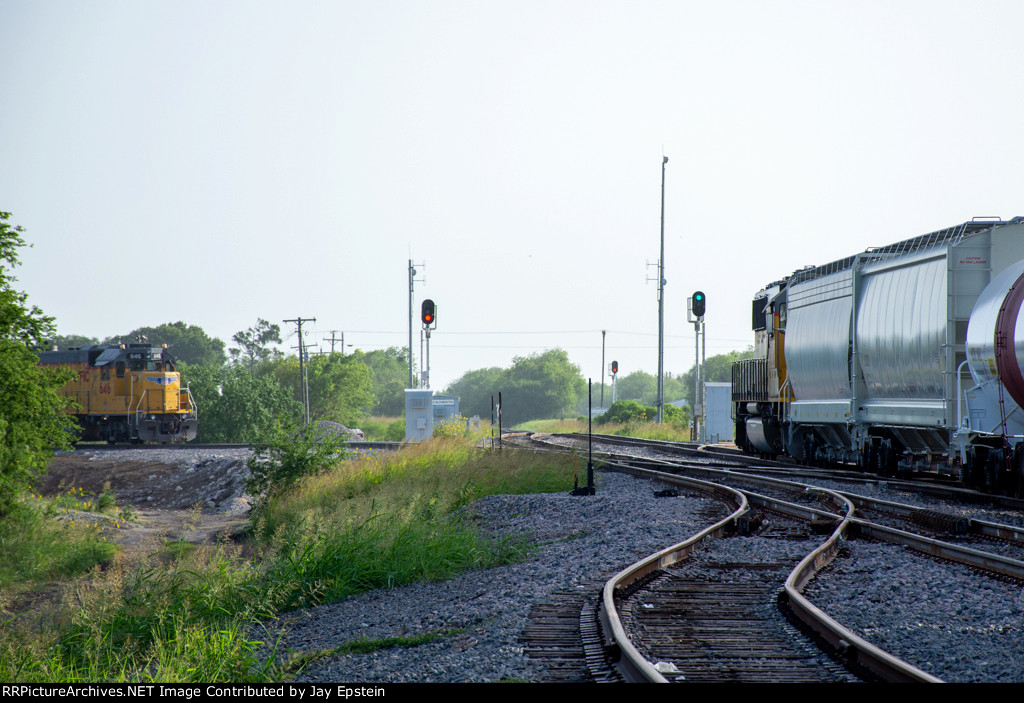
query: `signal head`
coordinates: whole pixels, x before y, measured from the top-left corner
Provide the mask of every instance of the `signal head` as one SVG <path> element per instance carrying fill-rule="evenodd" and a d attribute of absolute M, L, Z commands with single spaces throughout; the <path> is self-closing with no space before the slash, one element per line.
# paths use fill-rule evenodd
<path fill-rule="evenodd" d="M 613 375 L 618 373 L 618 363 L 617 361 L 613 361 L 611 367 Z"/>
<path fill-rule="evenodd" d="M 430 299 L 425 299 L 421 306 L 421 320 L 425 326 L 429 326 L 435 323 L 436 319 L 436 307 L 434 302 Z"/>
<path fill-rule="evenodd" d="M 702 291 L 698 291 L 693 294 L 692 301 L 693 301 L 692 306 L 693 314 L 697 317 L 702 317 L 705 315 L 706 305 L 706 296 Z"/>

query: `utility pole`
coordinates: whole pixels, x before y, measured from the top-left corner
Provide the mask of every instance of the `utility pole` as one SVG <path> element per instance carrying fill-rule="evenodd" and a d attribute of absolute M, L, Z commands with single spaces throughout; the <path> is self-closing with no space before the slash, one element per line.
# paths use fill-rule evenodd
<path fill-rule="evenodd" d="M 701 382 L 701 390 L 705 391 L 706 381 L 706 324 L 702 315 L 700 320 L 701 334 L 701 362 L 700 366 Z M 700 404 L 701 412 L 701 440 L 706 441 L 707 428 L 706 407 L 705 408 L 706 393 L 702 392 Z"/>
<path fill-rule="evenodd" d="M 695 332 L 695 344 L 694 391 L 693 418 L 693 432 L 691 438 L 693 440 L 699 440 L 700 434 L 701 397 L 700 392 L 700 387 L 701 367 L 699 350 L 701 327 L 701 322 L 698 320 L 694 322 Z"/>
<path fill-rule="evenodd" d="M 305 347 L 302 332 L 302 324 L 305 322 L 316 322 L 316 318 L 300 318 L 284 320 L 285 323 L 296 323 L 298 331 L 300 372 L 300 393 L 304 409 L 304 416 L 305 424 L 309 424 L 310 418 L 308 394 L 308 385 L 305 374 Z"/>
<path fill-rule="evenodd" d="M 701 394 L 703 377 L 706 346 L 705 318 L 707 298 L 703 291 L 696 291 L 688 300 L 688 320 L 694 323 L 695 331 L 695 356 L 694 379 L 695 389 L 693 409 L 694 429 L 691 439 L 703 439 L 705 422 L 704 411 L 704 399 Z"/>
<path fill-rule="evenodd" d="M 409 258 L 408 265 L 409 297 L 409 342 L 408 346 L 409 358 L 409 383 L 408 388 L 414 388 L 413 359 L 413 318 L 414 310 L 413 306 L 414 284 L 415 278 L 417 271 L 414 267 L 413 260 Z M 425 267 L 425 263 L 421 263 L 420 266 Z M 422 283 L 426 279 L 420 279 Z"/>
<path fill-rule="evenodd" d="M 656 422 L 660 424 L 663 420 L 664 390 L 664 302 L 665 270 L 664 216 L 665 204 L 665 166 L 669 159 L 663 154 L 661 190 L 661 222 L 660 253 L 658 270 L 659 284 L 658 294 L 659 312 L 659 333 L 658 368 L 656 412 Z"/>
<path fill-rule="evenodd" d="M 601 407 L 604 408 L 604 389 L 605 367 L 605 346 L 606 330 L 602 330 L 602 359 L 601 366 L 602 370 L 601 383 Z"/>
<path fill-rule="evenodd" d="M 341 348 L 341 353 L 344 354 L 344 332 L 337 330 L 328 330 L 331 334 L 331 338 L 323 338 L 324 341 L 329 341 L 331 344 L 331 354 L 335 353 L 335 343 L 340 342 Z M 340 332 L 341 336 L 340 339 L 335 336 Z"/>

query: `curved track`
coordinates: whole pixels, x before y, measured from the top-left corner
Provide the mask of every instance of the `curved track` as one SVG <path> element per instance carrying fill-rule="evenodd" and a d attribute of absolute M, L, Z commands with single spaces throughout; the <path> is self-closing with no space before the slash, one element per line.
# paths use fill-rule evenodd
<path fill-rule="evenodd" d="M 717 458 L 658 462 L 666 470 L 687 472 L 686 478 L 649 469 L 653 462 L 621 458 L 608 462 L 609 468 L 657 478 L 696 491 L 715 493 L 735 507 L 731 516 L 684 542 L 672 546 L 623 570 L 604 586 L 602 601 L 602 616 L 609 647 L 628 681 L 810 681 L 847 680 L 851 677 L 892 681 L 935 681 L 939 679 L 877 648 L 823 613 L 802 595 L 807 584 L 836 557 L 845 541 L 856 538 L 897 544 L 913 552 L 965 565 L 982 572 L 1024 581 L 1024 564 L 1018 559 L 1023 529 L 980 521 L 949 519 L 931 510 L 811 488 L 797 482 L 750 475 L 748 466 Z M 751 525 L 770 512 L 774 529 L 790 524 L 781 539 L 803 550 L 802 559 L 785 550 L 788 556 L 754 559 L 721 547 L 752 531 Z M 941 539 L 960 530 L 965 523 L 985 539 L 1008 544 L 1011 557 Z M 772 601 L 777 599 L 846 670 L 837 669 L 833 661 L 823 658 L 782 619 Z M 888 526 L 854 515 L 858 507 L 888 514 Z M 813 538 L 813 531 L 828 524 L 828 536 Z M 692 455 L 693 448 L 671 449 Z M 630 441 L 650 450 L 651 443 Z M 733 578 L 742 571 L 745 579 Z"/>

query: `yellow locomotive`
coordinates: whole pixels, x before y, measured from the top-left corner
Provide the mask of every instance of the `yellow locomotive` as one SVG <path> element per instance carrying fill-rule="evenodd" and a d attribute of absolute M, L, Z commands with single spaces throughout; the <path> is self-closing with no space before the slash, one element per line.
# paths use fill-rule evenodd
<path fill-rule="evenodd" d="M 154 347 L 148 344 L 96 345 L 85 348 L 43 352 L 39 354 L 40 364 L 64 366 L 76 372 L 78 377 L 65 384 L 61 392 L 75 404 L 69 411 L 77 417 L 81 430 L 81 440 L 105 440 L 111 443 L 124 442 L 158 442 L 187 441 L 195 438 L 198 424 L 197 411 L 193 398 L 187 387 L 182 387 L 180 375 L 176 370 L 176 362 L 165 347 Z"/>

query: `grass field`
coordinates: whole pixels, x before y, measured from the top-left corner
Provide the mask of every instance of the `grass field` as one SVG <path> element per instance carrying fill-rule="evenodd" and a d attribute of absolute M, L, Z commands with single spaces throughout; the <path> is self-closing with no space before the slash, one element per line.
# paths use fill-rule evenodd
<path fill-rule="evenodd" d="M 245 543 L 193 546 L 175 542 L 137 550 L 121 550 L 106 539 L 113 526 L 72 521 L 61 516 L 61 502 L 28 496 L 17 517 L 0 528 L 0 682 L 256 682 L 286 679 L 302 662 L 276 656 L 275 644 L 260 624 L 289 609 L 333 601 L 369 589 L 395 586 L 415 581 L 445 579 L 470 569 L 484 568 L 527 557 L 532 545 L 513 535 L 488 539 L 459 517 L 461 507 L 485 495 L 569 490 L 572 483 L 572 458 L 512 451 L 484 452 L 462 438 L 437 439 L 390 454 L 342 461 L 323 474 L 306 477 L 262 504 Z M 399 643 L 352 643 L 353 647 L 403 645 Z M 110 504 L 111 520 L 126 518 Z"/>
<path fill-rule="evenodd" d="M 690 441 L 692 431 L 687 427 L 682 427 L 669 423 L 660 424 L 642 421 L 633 421 L 625 423 L 615 423 L 593 424 L 592 431 L 596 434 L 606 434 L 671 441 Z M 557 433 L 587 433 L 589 424 L 584 420 L 576 419 L 574 420 L 539 420 L 522 423 L 516 428 L 532 432 Z"/>

